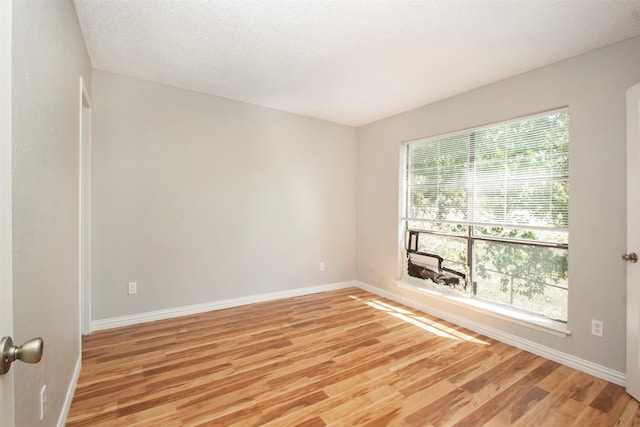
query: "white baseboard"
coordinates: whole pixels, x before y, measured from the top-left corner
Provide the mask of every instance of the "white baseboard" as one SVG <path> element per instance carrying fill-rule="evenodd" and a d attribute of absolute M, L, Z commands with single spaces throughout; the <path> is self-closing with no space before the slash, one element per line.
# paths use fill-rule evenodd
<path fill-rule="evenodd" d="M 318 293 L 355 286 L 372 293 L 408 306 L 481 334 L 581 371 L 605 380 L 622 386 L 626 386 L 626 374 L 557 350 L 520 337 L 450 313 L 435 309 L 410 299 L 359 281 L 349 281 L 256 295 L 168 309 L 93 321 L 91 325 L 93 331 L 101 330 L 176 317 L 279 299 Z M 71 390 L 71 395 L 68 399 L 70 405 L 73 394 Z M 76 368 L 79 376 L 79 364 Z"/>
<path fill-rule="evenodd" d="M 486 336 L 546 358 L 581 371 L 605 380 L 622 386 L 626 386 L 626 374 L 557 350 L 520 337 L 453 314 L 434 309 L 428 306 L 360 281 L 354 281 L 355 286 L 372 293 L 408 306 L 439 318 L 445 320 Z"/>
<path fill-rule="evenodd" d="M 63 405 L 62 410 L 58 419 L 57 427 L 65 427 L 67 419 L 77 385 L 81 370 L 82 364 L 82 354 L 79 354 L 71 380 L 69 384 Z"/>
<path fill-rule="evenodd" d="M 236 298 L 193 305 L 173 308 L 137 314 L 97 320 L 91 321 L 91 330 L 95 331 L 130 325 L 152 321 L 171 318 L 234 307 L 285 298 L 307 295 L 341 289 L 356 286 L 353 281 L 349 281 L 308 287 L 262 294 Z"/>

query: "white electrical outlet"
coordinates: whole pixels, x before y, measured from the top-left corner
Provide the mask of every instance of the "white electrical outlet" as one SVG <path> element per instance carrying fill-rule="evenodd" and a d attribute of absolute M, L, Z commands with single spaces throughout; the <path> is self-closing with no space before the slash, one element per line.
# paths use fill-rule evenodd
<path fill-rule="evenodd" d="M 44 420 L 45 413 L 46 409 L 46 402 L 47 398 L 46 393 L 46 385 L 43 385 L 40 391 L 40 421 Z"/>
<path fill-rule="evenodd" d="M 320 262 L 319 267 L 319 271 L 324 272 L 325 270 L 325 262 Z"/>
<path fill-rule="evenodd" d="M 599 337 L 603 337 L 603 330 L 604 326 L 603 321 L 592 319 L 592 334 Z"/>
<path fill-rule="evenodd" d="M 129 282 L 128 285 L 128 293 L 129 295 L 133 295 L 137 293 L 137 282 Z"/>

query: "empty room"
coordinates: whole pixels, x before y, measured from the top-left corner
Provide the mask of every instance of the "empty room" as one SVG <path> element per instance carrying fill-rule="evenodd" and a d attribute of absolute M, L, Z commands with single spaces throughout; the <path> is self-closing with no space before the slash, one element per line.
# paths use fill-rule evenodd
<path fill-rule="evenodd" d="M 640 95 L 640 0 L 8 0 L 0 2 L 0 256 L 0 423 L 1 427 L 77 426 L 640 426 Z"/>

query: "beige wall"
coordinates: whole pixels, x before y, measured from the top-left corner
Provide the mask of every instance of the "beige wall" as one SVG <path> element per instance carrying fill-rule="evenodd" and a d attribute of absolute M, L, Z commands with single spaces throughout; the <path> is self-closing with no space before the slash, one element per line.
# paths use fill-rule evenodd
<path fill-rule="evenodd" d="M 355 274 L 355 199 L 356 131 L 352 128 L 102 72 L 93 71 L 93 275 L 93 319 L 102 319 L 316 285 L 352 280 Z M 127 296 L 128 281 L 137 281 L 138 295 Z M 319 272 L 320 261 L 326 262 L 326 272 Z"/>
<path fill-rule="evenodd" d="M 636 38 L 524 74 L 430 105 L 362 127 L 358 131 L 357 279 L 404 297 L 412 298 L 435 309 L 498 329 L 621 372 L 625 371 L 625 264 L 619 258 L 626 250 L 625 89 L 640 81 L 640 38 Z M 570 276 L 569 328 L 574 334 L 567 338 L 558 338 L 445 303 L 433 301 L 398 287 L 395 283 L 398 273 L 398 241 L 399 155 L 402 142 L 472 127 L 560 107 L 567 105 L 570 109 Z M 602 339 L 590 334 L 591 319 L 603 319 L 605 335 Z"/>
<path fill-rule="evenodd" d="M 13 7 L 13 100 L 12 104 L 13 156 L 13 265 L 14 291 L 14 337 L 17 344 L 41 335 L 45 342 L 44 358 L 38 365 L 14 364 L 15 378 L 16 426 L 54 426 L 58 422 L 80 353 L 78 259 L 78 185 L 79 79 L 81 75 L 90 83 L 91 69 L 73 6 L 70 1 L 15 1 Z M 47 411 L 44 423 L 39 420 L 39 391 L 43 384 L 47 384 Z"/>

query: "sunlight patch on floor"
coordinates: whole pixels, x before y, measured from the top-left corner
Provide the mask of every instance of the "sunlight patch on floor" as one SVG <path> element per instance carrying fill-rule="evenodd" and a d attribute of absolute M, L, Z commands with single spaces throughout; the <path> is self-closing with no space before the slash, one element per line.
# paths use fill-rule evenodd
<path fill-rule="evenodd" d="M 488 343 L 470 335 L 435 321 L 425 316 L 418 315 L 411 311 L 376 299 L 367 301 L 355 296 L 350 296 L 350 298 L 362 301 L 366 304 L 378 310 L 383 311 L 399 319 L 416 326 L 426 331 L 442 337 L 454 340 L 462 340 L 478 344 L 488 345 Z"/>
<path fill-rule="evenodd" d="M 481 344 L 487 345 L 486 342 L 453 328 L 447 326 L 441 323 L 435 321 L 424 316 L 418 315 L 413 312 L 407 310 L 378 300 L 373 300 L 377 303 L 388 308 L 390 310 L 400 312 L 418 321 L 435 327 L 459 338 L 466 341 Z"/>

